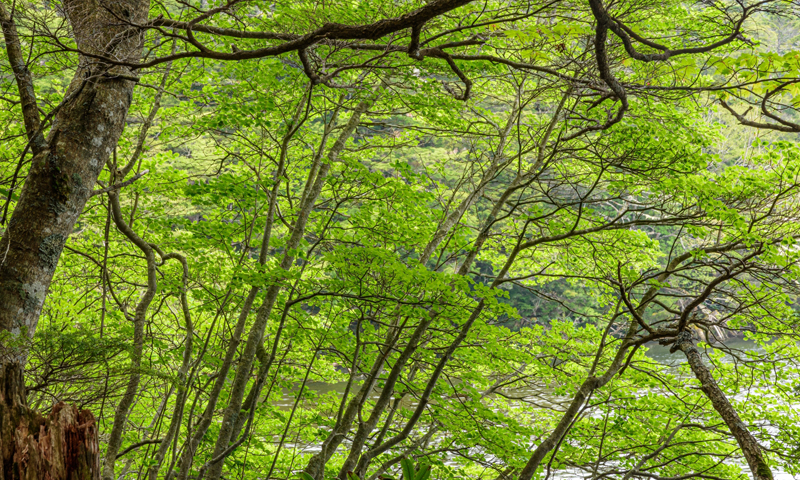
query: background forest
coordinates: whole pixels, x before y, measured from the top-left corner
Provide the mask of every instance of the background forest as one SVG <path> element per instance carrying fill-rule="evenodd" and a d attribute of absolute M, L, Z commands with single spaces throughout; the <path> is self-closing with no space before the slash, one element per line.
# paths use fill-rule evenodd
<path fill-rule="evenodd" d="M 0 364 L 0 478 L 237 479 L 410 478 L 403 465 L 428 465 L 432 479 L 787 479 L 800 474 L 800 250 L 795 243 L 800 225 L 800 4 L 792 1 L 351 0 L 277 2 L 254 0 L 75 0 L 28 2 L 4 0 L 0 12 L 4 41 L 0 73 Z"/>

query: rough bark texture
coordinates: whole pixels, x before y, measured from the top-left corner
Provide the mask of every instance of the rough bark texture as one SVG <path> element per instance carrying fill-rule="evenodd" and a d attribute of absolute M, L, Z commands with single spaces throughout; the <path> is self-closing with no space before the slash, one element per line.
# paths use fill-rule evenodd
<path fill-rule="evenodd" d="M 3 31 L 23 103 L 25 125 L 34 155 L 18 201 L 0 243 L 0 333 L 6 331 L 18 339 L 33 335 L 62 250 L 123 130 L 136 79 L 128 69 L 104 64 L 84 55 L 80 56 L 76 74 L 55 114 L 46 140 L 42 142 L 34 88 L 29 72 L 21 60 L 12 11 L 3 9 L 1 13 Z M 46 418 L 27 407 L 23 375 L 26 352 L 24 342 L 0 345 L 0 448 L 2 454 L 1 480 L 99 479 L 99 453 L 96 428 L 92 413 L 59 403 Z M 113 2 L 94 0 L 65 0 L 61 5 L 71 25 L 76 44 L 82 52 L 128 61 L 140 60 L 142 49 L 141 35 L 126 22 L 141 23 L 146 20 L 150 3 L 145 0 L 124 0 Z"/>
<path fill-rule="evenodd" d="M 44 149 L 34 157 L 18 202 L 0 244 L 0 330 L 6 330 L 18 335 L 22 333 L 33 334 L 50 284 L 63 247 L 87 201 L 100 172 L 115 147 L 123 129 L 135 82 L 118 76 L 131 74 L 118 67 L 111 68 L 83 57 L 79 60 L 79 68 L 56 115 Z M 64 1 L 64 8 L 70 20 L 78 46 L 87 52 L 105 52 L 123 58 L 138 59 L 141 55 L 141 39 L 136 35 L 114 42 L 113 37 L 127 29 L 96 1 Z M 141 22 L 146 18 L 149 2 L 138 0 L 113 2 L 120 14 Z M 24 356 L 16 351 L 11 361 L 24 362 Z"/>
<path fill-rule="evenodd" d="M 773 476 L 758 442 L 753 436 L 742 421 L 724 393 L 719 387 L 707 366 L 703 363 L 701 355 L 693 343 L 691 334 L 685 330 L 678 337 L 671 351 L 680 350 L 684 353 L 695 376 L 701 383 L 701 390 L 710 400 L 714 408 L 722 418 L 735 438 L 743 453 L 755 480 L 773 480 Z"/>
<path fill-rule="evenodd" d="M 0 367 L 0 438 L 4 440 L 0 444 L 0 480 L 99 480 L 99 451 L 97 429 L 94 417 L 90 411 L 77 409 L 63 403 L 56 404 L 47 418 L 26 405 L 22 368 L 19 364 L 8 363 Z"/>

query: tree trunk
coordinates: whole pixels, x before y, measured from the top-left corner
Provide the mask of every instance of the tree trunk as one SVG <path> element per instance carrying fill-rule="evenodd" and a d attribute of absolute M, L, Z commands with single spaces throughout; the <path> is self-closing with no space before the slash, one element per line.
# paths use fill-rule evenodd
<path fill-rule="evenodd" d="M 708 367 L 704 364 L 699 352 L 693 343 L 691 333 L 684 331 L 678 337 L 671 351 L 681 350 L 685 355 L 694 374 L 701 384 L 701 390 L 711 402 L 713 407 L 723 419 L 741 448 L 755 480 L 773 480 L 773 475 L 763 455 L 760 445 L 740 419 L 738 414 L 716 382 Z"/>
<path fill-rule="evenodd" d="M 62 250 L 102 171 L 122 134 L 136 79 L 129 69 L 110 65 L 86 55 L 80 55 L 75 75 L 62 102 L 56 108 L 47 138 L 43 139 L 32 79 L 21 59 L 13 9 L 1 9 L 0 21 L 23 104 L 25 125 L 34 155 L 16 206 L 0 242 L 0 331 L 4 341 L 0 346 L 0 450 L 2 457 L 0 480 L 73 479 L 99 479 L 99 453 L 96 428 L 92 414 L 61 403 L 54 406 L 47 418 L 27 407 L 23 373 L 27 352 L 27 339 L 33 335 Z M 144 24 L 149 11 L 149 0 L 123 0 L 112 2 L 96 0 L 63 0 L 62 7 L 70 23 L 77 48 L 84 53 L 104 56 L 122 61 L 138 61 L 142 52 L 142 37 L 130 24 Z"/>
<path fill-rule="evenodd" d="M 8 363 L 0 366 L 0 438 L 4 440 L 0 444 L 0 480 L 98 480 L 100 471 L 97 427 L 92 413 L 87 410 L 79 410 L 63 403 L 57 403 L 47 417 L 27 407 L 22 367 L 16 363 Z"/>
<path fill-rule="evenodd" d="M 116 145 L 123 129 L 135 82 L 119 76 L 131 77 L 131 72 L 117 67 L 111 67 L 82 56 L 79 61 L 78 70 L 56 115 L 45 146 L 33 159 L 17 204 L 0 244 L 0 330 L 10 331 L 14 335 L 33 334 L 62 249 L 88 199 L 102 169 Z M 110 47 L 106 47 L 114 36 L 125 29 L 96 1 L 73 1 L 63 2 L 79 48 L 90 53 L 105 53 L 111 47 L 114 55 L 123 59 L 139 59 L 142 51 L 141 40 L 137 34 Z M 149 3 L 139 0 L 114 2 L 132 21 L 141 22 L 146 18 Z M 24 352 L 4 352 L 16 361 L 24 364 Z"/>

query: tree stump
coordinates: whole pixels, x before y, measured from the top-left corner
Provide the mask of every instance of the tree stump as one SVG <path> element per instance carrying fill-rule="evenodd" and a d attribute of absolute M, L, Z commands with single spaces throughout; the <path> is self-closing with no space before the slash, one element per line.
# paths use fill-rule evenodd
<path fill-rule="evenodd" d="M 62 402 L 57 403 L 46 417 L 27 406 L 22 366 L 14 363 L 0 364 L 0 472 L 0 480 L 99 480 L 100 476 L 98 435 L 95 419 L 90 411 L 78 409 Z"/>

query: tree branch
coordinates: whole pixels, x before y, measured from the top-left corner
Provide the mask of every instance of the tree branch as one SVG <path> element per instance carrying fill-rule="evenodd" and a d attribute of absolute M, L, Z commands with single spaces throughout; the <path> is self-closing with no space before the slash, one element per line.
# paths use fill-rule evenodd
<path fill-rule="evenodd" d="M 148 173 L 149 173 L 149 170 L 144 170 L 125 181 L 102 189 L 97 190 L 93 190 L 90 196 L 92 197 L 98 195 L 118 190 L 125 187 L 130 185 Z"/>
<path fill-rule="evenodd" d="M 37 155 L 48 147 L 40 127 L 41 123 L 32 77 L 22 52 L 18 33 L 12 14 L 7 11 L 4 5 L 0 2 L 0 23 L 2 27 L 8 58 L 18 87 L 26 132 L 33 154 Z"/>

